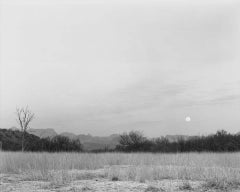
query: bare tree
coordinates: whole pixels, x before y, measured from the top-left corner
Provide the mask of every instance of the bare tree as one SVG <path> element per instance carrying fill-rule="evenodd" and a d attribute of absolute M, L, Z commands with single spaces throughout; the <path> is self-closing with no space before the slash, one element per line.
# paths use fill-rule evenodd
<path fill-rule="evenodd" d="M 138 131 L 131 131 L 131 132 L 120 135 L 119 145 L 117 147 L 124 150 L 129 151 L 139 151 L 143 150 L 147 143 L 147 141 L 146 137 L 144 137 L 142 133 Z"/>
<path fill-rule="evenodd" d="M 27 130 L 29 127 L 29 123 L 33 120 L 34 116 L 34 113 L 31 112 L 28 107 L 24 107 L 26 108 L 18 108 L 16 109 L 17 119 L 16 119 L 18 123 L 20 126 L 22 134 L 22 151 L 24 151 L 25 145 L 25 134 Z"/>

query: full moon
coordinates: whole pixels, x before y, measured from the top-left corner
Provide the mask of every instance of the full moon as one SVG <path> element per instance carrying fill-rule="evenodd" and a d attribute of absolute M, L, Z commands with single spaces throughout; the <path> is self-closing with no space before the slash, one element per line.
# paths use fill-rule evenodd
<path fill-rule="evenodd" d="M 185 119 L 186 122 L 190 122 L 191 120 L 191 119 L 188 115 Z"/>

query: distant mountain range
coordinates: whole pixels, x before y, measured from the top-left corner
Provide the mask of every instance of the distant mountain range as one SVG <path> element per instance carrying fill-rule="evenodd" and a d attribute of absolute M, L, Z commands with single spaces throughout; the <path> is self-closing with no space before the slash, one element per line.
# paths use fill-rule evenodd
<path fill-rule="evenodd" d="M 59 135 L 67 137 L 71 139 L 79 139 L 83 145 L 84 149 L 87 150 L 95 150 L 102 149 L 106 148 L 111 149 L 115 148 L 116 146 L 119 142 L 120 135 L 116 134 L 115 134 L 108 136 L 103 137 L 97 136 L 93 136 L 89 134 L 87 135 L 82 134 L 78 135 L 69 132 L 65 132 L 58 134 L 57 133 L 54 129 L 48 128 L 46 129 L 29 129 L 28 132 L 30 134 L 37 136 L 41 138 L 48 138 L 46 137 L 52 138 L 55 136 Z"/>
<path fill-rule="evenodd" d="M 72 134 L 74 133 L 65 132 L 63 133 L 62 133 L 59 135 L 65 136 L 71 139 L 79 139 L 83 145 L 84 149 L 89 150 L 94 150 L 107 148 L 109 149 L 113 149 L 115 148 L 117 144 L 119 144 L 120 135 L 116 134 L 111 134 L 113 135 L 103 137 L 97 136 L 93 136 L 89 134 L 87 135 L 82 134 L 78 135 Z"/>
<path fill-rule="evenodd" d="M 67 137 L 71 139 L 79 139 L 83 145 L 85 150 L 94 150 L 107 148 L 112 149 L 116 147 L 116 146 L 119 142 L 120 136 L 119 134 L 115 134 L 108 136 L 103 137 L 97 136 L 93 136 L 89 134 L 87 135 L 82 134 L 78 135 L 68 132 L 64 132 L 59 134 L 60 135 Z M 51 137 L 49 138 L 51 138 L 58 135 L 54 129 L 49 128 L 47 129 L 29 129 L 28 132 L 29 133 L 37 136 L 41 138 Z M 191 138 L 195 137 L 196 136 L 180 135 L 166 135 L 165 138 L 171 142 L 176 142 L 180 140 L 185 140 L 185 141 Z"/>

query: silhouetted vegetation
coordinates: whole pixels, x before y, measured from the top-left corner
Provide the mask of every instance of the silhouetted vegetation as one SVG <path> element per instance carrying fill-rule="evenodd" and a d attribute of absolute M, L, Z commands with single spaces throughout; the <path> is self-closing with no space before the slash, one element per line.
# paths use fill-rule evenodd
<path fill-rule="evenodd" d="M 63 152 L 61 151 L 68 152 L 78 152 L 82 151 L 82 145 L 80 141 L 81 140 L 75 139 L 77 140 L 69 139 L 68 137 L 60 136 L 59 135 L 49 139 L 51 138 L 48 138 L 40 139 L 39 148 L 35 150 L 41 149 L 39 150 L 43 151 L 54 152 Z"/>
<path fill-rule="evenodd" d="M 185 139 L 180 139 L 174 142 L 170 142 L 169 140 L 164 137 L 152 139 L 148 139 L 144 137 L 142 133 L 136 132 L 131 132 L 127 134 L 126 133 L 121 135 L 119 144 L 116 148 L 117 151 L 132 152 L 143 152 L 147 151 L 150 152 L 227 152 L 240 151 L 240 135 L 230 134 L 223 130 L 217 131 L 217 133 L 213 135 L 197 137 L 189 137 L 189 139 L 183 140 Z"/>
<path fill-rule="evenodd" d="M 62 136 L 56 136 L 52 138 L 42 138 L 42 139 L 34 135 L 30 134 L 26 132 L 25 135 L 25 145 L 24 150 L 27 151 L 37 151 L 58 152 L 68 152 L 73 151 L 78 152 L 82 151 L 82 145 L 80 141 L 78 140 L 72 140 L 66 137 Z M 9 151 L 18 151 L 22 150 L 22 133 L 23 132 L 4 129 L 0 129 L 0 140 L 2 144 L 2 150 Z"/>
<path fill-rule="evenodd" d="M 144 137 L 142 133 L 137 131 L 131 131 L 131 132 L 120 135 L 119 145 L 116 146 L 116 150 L 125 151 L 150 151 L 153 143 L 145 137 Z"/>
<path fill-rule="evenodd" d="M 118 144 L 115 149 L 108 148 L 107 146 L 103 149 L 95 150 L 91 152 L 112 152 L 116 151 L 127 152 L 190 152 L 229 152 L 240 151 L 240 135 L 236 134 L 230 134 L 223 130 L 222 130 L 212 135 L 198 137 L 196 136 L 183 139 L 179 139 L 175 141 L 170 141 L 165 137 L 150 139 L 146 138 L 142 133 L 137 131 L 133 131 L 120 135 L 120 139 Z M 59 152 L 68 152 L 72 151 L 77 152 L 83 151 L 83 147 L 80 141 L 71 139 L 59 135 L 52 138 L 40 138 L 34 135 L 30 134 L 26 132 L 25 139 L 25 151 L 36 151 Z M 0 141 L 2 144 L 2 149 L 9 151 L 20 151 L 22 148 L 22 132 L 15 130 L 0 129 Z"/>

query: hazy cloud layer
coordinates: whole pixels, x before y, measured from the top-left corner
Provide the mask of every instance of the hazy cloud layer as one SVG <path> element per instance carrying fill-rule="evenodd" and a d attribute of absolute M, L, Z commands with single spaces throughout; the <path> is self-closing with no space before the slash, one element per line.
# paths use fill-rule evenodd
<path fill-rule="evenodd" d="M 240 67 L 239 63 L 240 39 L 240 5 L 238 1 L 228 0 L 219 1 L 215 0 L 194 2 L 190 0 L 177 1 L 173 0 L 149 1 L 145 0 L 135 1 L 102 0 L 98 1 L 92 0 L 45 0 L 41 1 L 33 0 L 2 0 L 1 4 L 0 17 L 0 115 L 0 127 L 9 127 L 16 125 L 14 114 L 16 106 L 29 105 L 36 114 L 36 118 L 32 126 L 38 128 L 54 128 L 57 132 L 70 131 L 77 133 L 91 133 L 97 135 L 103 135 L 138 129 L 142 130 L 148 135 L 152 136 L 168 134 L 199 134 L 212 132 L 218 129 L 225 129 L 232 132 L 240 131 L 240 120 L 238 116 L 240 111 Z M 190 123 L 185 122 L 185 116 L 193 117 Z"/>

